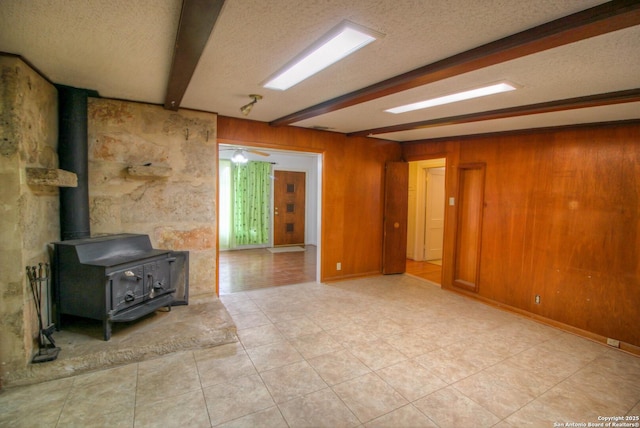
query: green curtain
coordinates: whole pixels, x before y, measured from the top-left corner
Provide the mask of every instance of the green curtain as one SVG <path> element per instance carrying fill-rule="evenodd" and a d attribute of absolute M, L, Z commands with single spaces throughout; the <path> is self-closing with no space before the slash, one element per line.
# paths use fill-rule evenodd
<path fill-rule="evenodd" d="M 267 162 L 250 162 L 243 164 L 234 164 L 233 177 L 233 229 L 235 245 L 254 245 L 267 244 L 269 240 L 271 179 L 271 164 Z"/>

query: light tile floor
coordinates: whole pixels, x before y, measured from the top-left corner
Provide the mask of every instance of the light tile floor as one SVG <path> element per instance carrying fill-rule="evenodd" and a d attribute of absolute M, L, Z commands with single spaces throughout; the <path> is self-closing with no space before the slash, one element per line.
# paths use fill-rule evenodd
<path fill-rule="evenodd" d="M 0 426 L 5 427 L 357 427 L 550 427 L 603 422 L 601 417 L 637 417 L 640 413 L 640 358 L 485 305 L 408 276 L 389 276 L 354 280 L 327 285 L 310 283 L 229 294 L 220 297 L 237 324 L 240 342 L 210 349 L 177 353 L 152 360 L 55 381 L 7 390 L 0 395 Z"/>

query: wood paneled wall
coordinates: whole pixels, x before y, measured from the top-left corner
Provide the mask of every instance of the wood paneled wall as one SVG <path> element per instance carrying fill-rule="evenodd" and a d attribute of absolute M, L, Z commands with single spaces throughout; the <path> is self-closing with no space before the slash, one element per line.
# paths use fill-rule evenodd
<path fill-rule="evenodd" d="M 381 273 L 384 165 L 386 161 L 401 160 L 401 149 L 398 143 L 361 137 L 350 137 L 337 133 L 292 127 L 273 127 L 261 122 L 219 116 L 217 134 L 219 143 L 231 143 L 246 146 L 323 153 L 323 168 L 321 174 L 323 182 L 322 195 L 321 282 Z M 339 261 L 343 268 L 339 272 L 336 267 Z"/>
<path fill-rule="evenodd" d="M 486 163 L 481 247 L 477 297 L 590 333 L 596 338 L 612 338 L 640 347 L 640 196 L 640 125 L 623 125 L 499 135 L 446 141 L 409 143 L 403 146 L 403 155 L 408 161 L 447 155 L 447 198 L 458 194 L 457 169 L 461 164 Z M 452 266 L 453 248 L 456 238 L 456 207 L 447 206 L 443 287 L 454 289 Z M 535 303 L 535 295 L 540 296 L 540 304 Z"/>

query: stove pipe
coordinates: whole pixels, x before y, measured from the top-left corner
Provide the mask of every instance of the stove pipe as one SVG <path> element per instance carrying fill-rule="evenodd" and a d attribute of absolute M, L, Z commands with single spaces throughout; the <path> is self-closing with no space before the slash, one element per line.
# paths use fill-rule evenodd
<path fill-rule="evenodd" d="M 77 174 L 78 187 L 63 187 L 59 189 L 61 240 L 69 240 L 90 237 L 89 199 L 88 188 L 88 123 L 87 118 L 88 90 L 57 85 L 59 109 L 59 129 L 58 148 L 59 168 Z"/>

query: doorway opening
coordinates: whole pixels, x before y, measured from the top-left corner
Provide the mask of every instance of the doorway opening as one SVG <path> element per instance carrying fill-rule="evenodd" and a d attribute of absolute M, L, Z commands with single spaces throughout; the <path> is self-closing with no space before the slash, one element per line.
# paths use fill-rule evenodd
<path fill-rule="evenodd" d="M 318 153 L 291 151 L 267 148 L 255 148 L 234 144 L 219 144 L 218 205 L 218 238 L 219 242 L 218 269 L 218 290 L 221 295 L 247 290 L 306 282 L 320 281 L 320 260 L 322 165 L 322 155 Z M 241 204 L 243 198 L 233 194 L 243 192 L 245 187 L 233 185 L 234 164 L 230 159 L 239 152 L 247 159 L 247 163 L 268 163 L 268 195 L 259 203 L 266 205 L 267 225 L 257 241 L 236 242 L 234 235 L 242 235 L 242 231 L 234 230 L 243 228 L 244 219 L 234 225 L 233 203 Z M 258 227 L 254 227 L 251 232 L 258 231 Z"/>
<path fill-rule="evenodd" d="M 442 281 L 442 261 L 444 229 L 446 158 L 441 158 L 409 162 L 409 184 L 407 238 L 407 259 L 406 272 L 410 274 L 440 285 Z"/>

